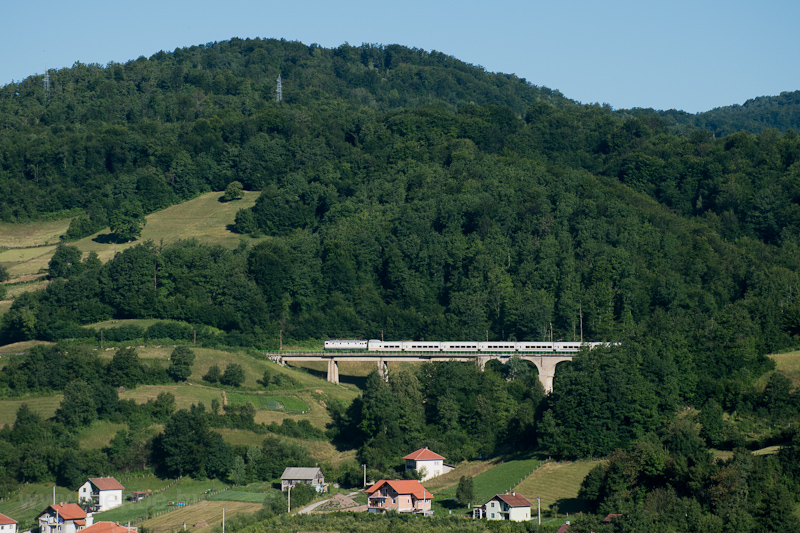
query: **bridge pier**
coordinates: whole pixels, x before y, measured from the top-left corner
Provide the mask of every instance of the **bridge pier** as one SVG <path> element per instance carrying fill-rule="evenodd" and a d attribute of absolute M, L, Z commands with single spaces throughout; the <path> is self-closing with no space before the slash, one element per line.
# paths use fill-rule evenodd
<path fill-rule="evenodd" d="M 388 382 L 388 365 L 386 361 L 382 358 L 380 358 L 377 363 L 378 367 L 378 371 L 380 376 L 384 382 Z"/>
<path fill-rule="evenodd" d="M 328 362 L 327 377 L 327 381 L 332 383 L 339 384 L 339 370 L 337 361 L 334 359 L 330 359 Z"/>
<path fill-rule="evenodd" d="M 571 361 L 574 356 L 522 356 L 522 359 L 532 362 L 536 365 L 539 375 L 539 379 L 543 386 L 546 394 L 550 394 L 553 390 L 554 377 L 557 364 L 566 361 Z"/>

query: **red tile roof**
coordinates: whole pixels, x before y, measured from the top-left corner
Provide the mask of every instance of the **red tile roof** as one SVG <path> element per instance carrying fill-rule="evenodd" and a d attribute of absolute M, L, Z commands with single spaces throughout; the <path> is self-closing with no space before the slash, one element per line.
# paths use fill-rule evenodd
<path fill-rule="evenodd" d="M 102 477 L 98 478 L 89 478 L 89 481 L 94 485 L 101 491 L 110 490 L 124 490 L 124 488 L 115 478 L 111 477 Z"/>
<path fill-rule="evenodd" d="M 530 507 L 532 503 L 519 493 L 506 493 L 504 494 L 499 494 L 491 499 L 499 499 L 503 501 L 511 507 Z"/>
<path fill-rule="evenodd" d="M 422 448 L 404 457 L 403 459 L 412 460 L 444 460 L 444 457 L 431 451 L 427 448 Z"/>
<path fill-rule="evenodd" d="M 66 520 L 86 519 L 87 514 L 77 503 L 67 503 L 63 504 L 51 505 L 43 512 L 38 515 L 37 518 L 45 514 L 49 514 L 48 511 L 52 510 L 52 513 L 58 513 L 59 516 Z"/>
<path fill-rule="evenodd" d="M 0 524 L 4 525 L 13 524 L 17 524 L 18 522 L 0 513 Z"/>
<path fill-rule="evenodd" d="M 83 529 L 82 532 L 95 533 L 135 533 L 137 529 L 123 526 L 113 522 L 106 521 L 102 521 L 96 523 L 93 525 Z"/>
<path fill-rule="evenodd" d="M 366 491 L 369 496 L 380 489 L 385 484 L 389 485 L 398 495 L 412 494 L 416 499 L 433 499 L 434 497 L 428 490 L 423 487 L 419 481 L 415 480 L 380 480 Z"/>

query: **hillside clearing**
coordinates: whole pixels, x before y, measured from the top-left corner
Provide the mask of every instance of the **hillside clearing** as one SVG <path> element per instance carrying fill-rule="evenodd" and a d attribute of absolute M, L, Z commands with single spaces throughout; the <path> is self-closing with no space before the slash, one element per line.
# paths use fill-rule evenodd
<path fill-rule="evenodd" d="M 222 192 L 210 192 L 188 201 L 148 215 L 146 224 L 139 239 L 128 243 L 116 244 L 101 237 L 109 234 L 108 228 L 88 237 L 70 243 L 86 254 L 96 252 L 101 261 L 106 262 L 125 249 L 147 241 L 162 244 L 170 244 L 181 240 L 194 239 L 209 244 L 217 244 L 233 250 L 243 238 L 250 242 L 255 240 L 235 233 L 231 230 L 237 210 L 252 207 L 260 193 L 255 191 L 246 191 L 242 199 L 231 202 L 219 202 Z M 47 221 L 19 224 L 0 223 L 0 248 L 9 248 L 0 253 L 0 264 L 7 268 L 14 282 L 45 271 L 59 241 L 59 237 L 68 230 L 70 219 L 56 221 Z M 29 287 L 23 290 L 35 290 L 41 286 Z"/>
<path fill-rule="evenodd" d="M 109 243 L 98 237 L 108 234 L 107 229 L 73 243 L 84 253 L 95 251 L 103 262 L 110 260 L 115 254 L 135 245 L 148 241 L 159 244 L 171 244 L 182 240 L 195 239 L 207 244 L 217 244 L 233 250 L 244 237 L 249 243 L 253 239 L 234 233 L 231 229 L 238 210 L 252 207 L 260 193 L 253 191 L 247 191 L 242 199 L 231 202 L 220 202 L 223 193 L 219 192 L 206 193 L 194 199 L 151 214 L 146 217 L 147 221 L 140 238 L 132 242 L 121 244 Z"/>

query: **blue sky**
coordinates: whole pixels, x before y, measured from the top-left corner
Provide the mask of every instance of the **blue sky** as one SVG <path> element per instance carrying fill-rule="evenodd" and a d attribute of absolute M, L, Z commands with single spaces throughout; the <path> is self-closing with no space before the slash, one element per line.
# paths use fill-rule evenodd
<path fill-rule="evenodd" d="M 800 89 L 800 38 L 796 35 L 800 16 L 800 2 L 784 0 L 740 1 L 664 1 L 502 0 L 449 2 L 410 0 L 398 2 L 350 0 L 328 1 L 219 0 L 115 2 L 88 0 L 26 2 L 6 0 L 0 10 L 0 86 L 49 69 L 67 68 L 75 62 L 94 63 L 123 62 L 164 50 L 238 37 L 271 37 L 335 47 L 343 43 L 397 44 L 443 52 L 491 71 L 513 73 L 535 84 L 560 90 L 565 96 L 586 103 L 608 103 L 616 109 L 636 107 L 675 108 L 695 113 L 721 106 L 744 103 L 749 98 Z"/>

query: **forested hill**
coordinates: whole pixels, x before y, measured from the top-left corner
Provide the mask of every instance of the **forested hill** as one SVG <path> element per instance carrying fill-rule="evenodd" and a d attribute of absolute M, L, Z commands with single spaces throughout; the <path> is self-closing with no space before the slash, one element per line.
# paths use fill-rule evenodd
<path fill-rule="evenodd" d="M 694 114 L 676 110 L 658 111 L 650 109 L 619 110 L 620 116 L 655 116 L 661 118 L 673 131 L 686 132 L 692 129 L 704 129 L 719 137 L 742 131 L 746 131 L 757 134 L 770 129 L 776 129 L 782 132 L 792 130 L 796 132 L 800 131 L 800 91 L 784 92 L 777 96 L 763 96 L 747 100 L 744 104 L 719 107 L 706 112 Z"/>
<path fill-rule="evenodd" d="M 494 74 L 443 54 L 396 46 L 341 46 L 335 50 L 283 40 L 233 40 L 181 49 L 106 67 L 80 64 L 51 73 L 50 92 L 46 95 L 42 75 L 0 88 L 0 221 L 24 220 L 75 208 L 109 211 L 122 204 L 139 203 L 147 212 L 192 196 L 200 190 L 221 189 L 233 178 L 259 189 L 264 185 L 264 174 L 285 166 L 286 149 L 311 153 L 298 129 L 334 130 L 348 143 L 364 124 L 363 115 L 435 104 L 454 109 L 467 104 L 503 106 L 519 116 L 533 103 L 541 100 L 560 107 L 573 104 L 556 91 L 536 87 L 512 75 Z M 264 146 L 262 138 L 281 130 L 299 140 L 286 147 Z M 283 79 L 283 108 L 274 105 L 277 75 Z M 138 200 L 129 198 L 136 188 Z"/>

